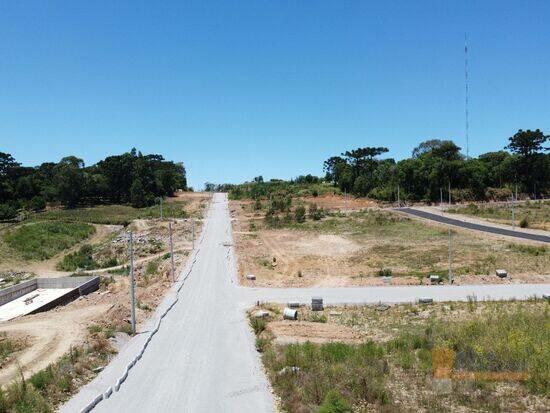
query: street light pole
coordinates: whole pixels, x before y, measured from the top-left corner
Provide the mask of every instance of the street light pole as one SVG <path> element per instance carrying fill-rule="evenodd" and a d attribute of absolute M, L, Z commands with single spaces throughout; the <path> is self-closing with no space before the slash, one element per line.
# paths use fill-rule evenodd
<path fill-rule="evenodd" d="M 131 309 L 131 323 L 132 331 L 135 335 L 136 331 L 136 327 L 135 304 L 135 293 L 134 272 L 134 268 L 133 245 L 133 235 L 131 231 L 129 233 L 129 244 L 130 266 L 130 287 Z"/>

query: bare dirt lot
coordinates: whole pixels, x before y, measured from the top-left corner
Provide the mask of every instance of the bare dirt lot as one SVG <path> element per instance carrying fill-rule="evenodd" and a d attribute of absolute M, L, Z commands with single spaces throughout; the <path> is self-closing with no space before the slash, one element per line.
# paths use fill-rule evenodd
<path fill-rule="evenodd" d="M 234 234 L 239 263 L 239 271 L 243 284 L 278 287 L 289 286 L 332 286 L 381 285 L 385 282 L 379 275 L 393 275 L 391 284 L 410 284 L 429 283 L 427 276 L 435 273 L 446 279 L 448 270 L 448 227 L 415 220 L 390 211 L 377 208 L 326 212 L 320 220 L 314 220 L 307 217 L 304 223 L 291 222 L 293 210 L 275 228 L 265 220 L 265 204 L 259 211 L 251 201 L 232 201 L 230 205 L 234 222 Z M 452 238 L 452 265 L 455 284 L 476 283 L 550 282 L 550 250 L 545 246 L 510 242 L 471 232 L 453 229 Z M 510 276 L 503 280 L 495 276 L 495 269 L 505 268 Z M 254 274 L 257 281 L 250 282 L 245 279 L 246 274 Z M 340 205 L 337 201 L 331 200 L 330 205 Z"/>

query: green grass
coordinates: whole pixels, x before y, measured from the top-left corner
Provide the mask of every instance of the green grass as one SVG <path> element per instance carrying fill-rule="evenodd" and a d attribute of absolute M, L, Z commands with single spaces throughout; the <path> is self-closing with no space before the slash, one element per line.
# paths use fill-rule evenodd
<path fill-rule="evenodd" d="M 87 208 L 63 209 L 52 210 L 37 215 L 37 218 L 45 220 L 94 223 L 99 224 L 127 225 L 132 221 L 136 219 L 147 219 L 160 218 L 160 207 L 157 205 L 144 208 L 136 208 L 126 205 L 101 205 Z M 163 204 L 163 217 L 170 218 L 186 218 L 188 215 L 184 207 L 189 203 L 185 201 L 176 201 Z"/>
<path fill-rule="evenodd" d="M 8 231 L 4 235 L 4 241 L 23 258 L 29 260 L 42 260 L 47 259 L 87 238 L 95 232 L 95 228 L 91 225 L 83 223 L 57 222 L 36 222 L 22 225 Z"/>
<path fill-rule="evenodd" d="M 550 201 L 527 201 L 515 205 L 515 225 L 519 226 L 523 219 L 526 222 L 528 227 L 544 229 L 548 229 L 550 222 Z M 449 213 L 456 213 L 473 216 L 485 219 L 496 221 L 500 223 L 511 225 L 511 205 L 505 204 L 468 204 L 470 205 L 448 209 Z"/>
<path fill-rule="evenodd" d="M 449 319 L 449 314 L 442 312 L 444 305 L 432 316 L 425 318 L 414 316 L 403 317 L 402 311 L 419 307 L 411 305 L 396 306 L 389 312 L 401 311 L 394 315 L 400 324 L 382 323 L 392 336 L 357 344 L 347 344 L 336 342 L 321 344 L 310 343 L 285 345 L 276 344 L 263 322 L 261 328 L 252 324 L 261 346 L 257 344 L 273 387 L 280 399 L 284 411 L 326 412 L 350 410 L 329 410 L 335 406 L 363 406 L 352 411 L 403 411 L 417 411 L 421 405 L 431 411 L 445 411 L 445 406 L 455 406 L 458 410 L 493 411 L 523 410 L 517 404 L 529 394 L 537 399 L 539 404 L 550 396 L 550 305 L 540 301 L 526 302 L 497 302 L 481 303 L 473 300 L 467 305 L 460 304 L 458 312 L 471 305 L 470 311 L 460 319 Z M 515 383 L 513 392 L 500 399 L 496 384 L 477 380 L 466 382 L 453 380 L 453 392 L 439 395 L 429 384 L 432 379 L 432 351 L 439 348 L 451 349 L 455 354 L 453 371 L 510 372 L 528 372 L 528 381 Z M 366 325 L 356 324 L 356 328 L 365 328 L 368 335 L 373 317 L 387 317 L 387 313 L 380 314 L 369 307 L 363 307 L 370 314 L 365 320 Z M 395 400 L 402 399 L 403 394 L 413 395 L 413 404 L 395 404 Z M 332 322 L 343 323 L 347 312 L 361 311 L 357 309 L 343 310 L 345 314 Z"/>

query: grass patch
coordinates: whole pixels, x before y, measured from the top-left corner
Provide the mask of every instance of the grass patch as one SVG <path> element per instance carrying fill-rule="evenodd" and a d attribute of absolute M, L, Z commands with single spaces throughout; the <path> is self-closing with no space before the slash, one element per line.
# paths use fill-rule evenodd
<path fill-rule="evenodd" d="M 20 255 L 25 259 L 32 260 L 43 260 L 47 259 L 87 238 L 95 232 L 95 228 L 91 225 L 83 223 L 57 222 L 37 222 L 20 226 L 13 230 L 7 232 L 4 236 L 5 242 Z"/>
<path fill-rule="evenodd" d="M 515 224 L 523 228 L 530 227 L 528 228 L 550 229 L 550 201 L 528 201 L 515 204 Z M 505 224 L 510 225 L 512 216 L 510 204 L 470 204 L 466 206 L 448 209 L 448 212 L 473 216 Z"/>
<path fill-rule="evenodd" d="M 136 219 L 147 219 L 160 218 L 160 207 L 157 205 L 144 208 L 136 208 L 126 205 L 101 205 L 87 208 L 63 209 L 53 210 L 38 214 L 39 218 L 45 220 L 94 223 L 98 224 L 129 225 L 130 222 Z M 176 201 L 163 204 L 163 217 L 168 218 L 187 218 L 188 215 L 184 207 L 189 203 L 185 201 Z"/>
<path fill-rule="evenodd" d="M 94 334 L 91 339 L 89 345 L 84 347 L 74 347 L 58 361 L 39 371 L 28 378 L 24 377 L 22 373 L 20 378 L 4 388 L 0 390 L 0 412 L 29 413 L 47 413 L 55 411 L 59 405 L 70 398 L 77 390 L 79 385 L 85 384 L 97 374 L 96 368 L 106 365 L 113 351 L 107 339 L 103 336 Z M 95 331 L 95 326 L 90 329 Z"/>
<path fill-rule="evenodd" d="M 258 336 L 257 345 L 273 387 L 281 401 L 283 411 L 317 412 L 348 411 L 449 411 L 449 406 L 462 411 L 523 411 L 534 404 L 541 406 L 550 394 L 550 309 L 549 303 L 538 300 L 526 302 L 478 302 L 474 300 L 470 303 L 441 303 L 428 310 L 414 305 L 398 305 L 381 314 L 372 306 L 342 308 L 343 314 L 329 323 L 348 325 L 352 315 L 356 318 L 356 329 L 365 329 L 368 336 L 378 324 L 391 335 L 375 333 L 376 341 L 366 338 L 362 344 L 347 344 L 336 342 L 321 344 L 312 343 L 280 345 L 271 337 L 263 332 L 267 326 L 253 328 Z M 430 385 L 432 378 L 432 356 L 434 349 L 450 349 L 454 355 L 453 371 L 508 372 L 527 372 L 530 378 L 525 382 L 507 383 L 507 397 L 501 397 L 501 387 L 494 383 L 477 380 L 463 381 L 453 380 L 451 393 L 440 394 Z M 419 319 L 419 313 L 429 311 L 429 316 Z"/>

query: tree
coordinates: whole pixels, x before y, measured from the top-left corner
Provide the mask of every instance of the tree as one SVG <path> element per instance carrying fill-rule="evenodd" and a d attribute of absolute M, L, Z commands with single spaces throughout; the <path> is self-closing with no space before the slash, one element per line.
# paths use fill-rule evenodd
<path fill-rule="evenodd" d="M 548 148 L 544 148 L 544 143 L 550 139 L 550 135 L 544 135 L 543 132 L 538 129 L 534 131 L 528 130 L 524 131 L 520 129 L 516 134 L 509 138 L 509 145 L 505 148 L 524 157 L 528 157 L 541 152 L 544 150 L 548 150 Z"/>
<path fill-rule="evenodd" d="M 532 191 L 535 195 L 548 186 L 547 176 L 549 175 L 548 169 L 548 156 L 542 153 L 549 149 L 542 146 L 550 139 L 550 135 L 545 135 L 538 128 L 534 131 L 528 130 L 524 131 L 520 129 L 516 134 L 509 138 L 509 144 L 506 148 L 518 155 L 516 163 L 516 175 L 514 179 L 515 183 L 519 183 L 523 186 L 523 190 Z"/>
<path fill-rule="evenodd" d="M 57 188 L 57 195 L 59 200 L 65 205 L 70 208 L 75 207 L 80 200 L 83 194 L 84 178 L 84 174 L 82 168 L 85 166 L 83 160 L 73 156 L 63 158 L 56 166 L 54 173 L 54 181 Z"/>
<path fill-rule="evenodd" d="M 132 206 L 136 208 L 141 208 L 147 205 L 146 199 L 146 195 L 144 187 L 140 179 L 135 179 L 131 186 L 130 193 L 130 197 Z"/>

